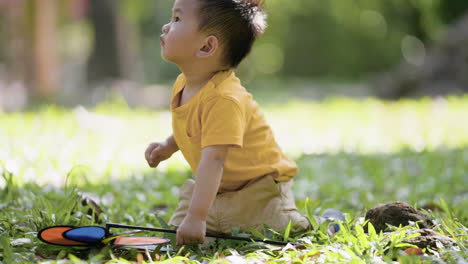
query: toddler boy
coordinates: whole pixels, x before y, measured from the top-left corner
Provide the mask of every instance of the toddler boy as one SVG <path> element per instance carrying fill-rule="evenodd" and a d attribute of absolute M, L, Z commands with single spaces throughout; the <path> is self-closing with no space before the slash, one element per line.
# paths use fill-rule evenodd
<path fill-rule="evenodd" d="M 163 26 L 160 39 L 162 57 L 178 66 L 182 73 L 175 82 L 173 89 L 171 103 L 173 134 L 164 142 L 150 144 L 145 153 L 146 160 L 151 167 L 155 167 L 162 161 L 167 159 L 175 152 L 180 149 L 195 175 L 195 180 L 189 179 L 181 188 L 178 208 L 168 223 L 177 227 L 177 245 L 205 242 L 205 231 L 228 233 L 236 226 L 242 230 L 261 229 L 264 223 L 278 231 L 284 228 L 291 221 L 296 231 L 310 229 L 308 219 L 297 212 L 291 187 L 293 178 L 297 171 L 296 163 L 284 155 L 274 138 L 272 131 L 251 95 L 245 89 L 233 71 L 251 50 L 254 40 L 264 32 L 266 25 L 261 0 L 175 0 L 170 22 Z"/>

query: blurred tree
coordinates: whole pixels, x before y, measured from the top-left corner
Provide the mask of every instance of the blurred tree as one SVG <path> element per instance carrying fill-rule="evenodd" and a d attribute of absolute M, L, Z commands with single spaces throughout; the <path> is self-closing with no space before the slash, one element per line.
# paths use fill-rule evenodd
<path fill-rule="evenodd" d="M 380 97 L 391 99 L 399 99 L 403 97 L 434 96 L 445 96 L 451 94 L 457 94 L 468 93 L 468 12 L 464 16 L 455 23 L 443 34 L 441 38 L 430 47 L 419 62 L 415 64 L 411 57 L 405 57 L 405 60 L 395 69 L 384 74 L 374 82 L 376 90 Z"/>
<path fill-rule="evenodd" d="M 172 1 L 164 1 L 142 0 L 137 1 L 127 0 L 128 5 L 134 6 L 132 8 L 128 8 L 129 16 L 133 18 L 138 17 L 140 27 L 141 39 L 141 48 L 142 56 L 144 61 L 146 78 L 148 82 L 160 82 L 168 80 L 172 81 L 178 74 L 177 68 L 173 64 L 162 61 L 160 54 L 160 44 L 159 37 L 162 33 L 162 25 L 166 24 L 170 20 L 171 14 L 170 12 L 173 4 Z"/>
<path fill-rule="evenodd" d="M 178 73 L 178 69 L 172 64 L 163 61 L 160 56 L 159 37 L 162 25 L 168 22 L 173 1 L 129 0 L 0 0 L 0 63 L 6 65 L 8 79 L 22 79 L 36 96 L 51 98 L 60 89 L 69 78 L 63 76 L 63 65 L 70 65 L 69 61 L 80 57 L 81 68 L 73 68 L 67 72 L 93 83 L 108 79 L 125 79 L 150 82 L 171 82 Z M 274 77 L 286 79 L 295 78 L 303 79 L 362 80 L 397 65 L 408 56 L 408 51 L 418 46 L 421 53 L 429 43 L 438 40 L 445 25 L 451 24 L 468 10 L 468 0 L 355 0 L 351 1 L 333 0 L 322 1 L 318 0 L 267 0 L 267 8 L 269 28 L 264 36 L 257 41 L 251 56 L 241 65 L 239 72 L 247 73 L 251 78 L 270 79 Z M 70 42 L 87 47 L 75 53 L 80 56 L 62 56 Z M 78 23 L 74 17 L 79 17 L 81 28 L 86 30 L 70 30 L 69 24 Z M 71 7 L 71 11 L 64 12 L 63 6 Z M 80 34 L 87 35 L 81 38 L 72 37 Z M 79 69 L 82 73 L 74 74 L 74 69 Z M 75 86 L 82 87 L 84 82 Z M 61 42 L 64 38 L 69 40 Z"/>
<path fill-rule="evenodd" d="M 28 73 L 29 68 L 28 53 L 27 43 L 31 42 L 26 38 L 29 36 L 27 28 L 25 6 L 26 8 L 26 1 L 22 0 L 16 1 L 0 1 L 0 109 L 11 111 L 19 109 L 23 107 L 27 104 L 27 87 L 26 82 L 30 80 Z"/>
<path fill-rule="evenodd" d="M 41 98 L 51 98 L 55 96 L 59 88 L 59 68 L 58 45 L 58 0 L 43 0 L 39 3 L 34 0 L 35 17 L 34 22 L 34 75 L 36 91 L 36 95 Z"/>
<path fill-rule="evenodd" d="M 120 78 L 122 75 L 118 60 L 117 33 L 116 21 L 117 17 L 117 7 L 118 1 L 106 0 L 101 0 L 97 1 L 90 1 L 89 18 L 94 30 L 94 46 L 88 63 L 87 72 L 87 77 L 89 82 L 101 80 L 104 78 Z"/>
<path fill-rule="evenodd" d="M 22 0 L 10 1 L 0 2 L 0 36 L 1 50 L 5 51 L 1 54 L 6 65 L 8 66 L 5 70 L 6 82 L 9 83 L 13 81 L 23 81 L 27 78 L 26 74 L 27 70 L 26 68 L 27 62 L 26 42 L 27 30 L 25 18 L 26 14 L 25 10 L 26 2 Z"/>
<path fill-rule="evenodd" d="M 440 15 L 444 23 L 449 24 L 453 23 L 455 21 L 459 18 L 465 13 L 468 12 L 468 1 L 466 0 L 441 0 L 439 9 Z"/>
<path fill-rule="evenodd" d="M 124 79 L 138 81 L 143 81 L 141 61 L 139 53 L 139 37 L 137 27 L 134 23 L 130 23 L 129 19 L 124 15 L 125 11 L 125 6 L 123 6 L 124 1 L 103 0 L 98 1 L 90 1 L 89 17 L 94 29 L 94 47 L 90 57 L 87 71 L 88 81 L 93 82 L 99 81 L 105 79 Z"/>

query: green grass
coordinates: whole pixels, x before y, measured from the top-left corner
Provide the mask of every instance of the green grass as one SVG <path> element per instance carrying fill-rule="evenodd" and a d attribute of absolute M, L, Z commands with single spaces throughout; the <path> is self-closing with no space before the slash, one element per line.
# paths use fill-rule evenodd
<path fill-rule="evenodd" d="M 431 263 L 436 260 L 440 263 L 460 263 L 467 258 L 468 212 L 468 96 L 439 99 L 406 100 L 397 102 L 385 102 L 373 99 L 357 100 L 334 98 L 319 103 L 295 101 L 265 106 L 264 111 L 283 150 L 297 161 L 300 169 L 294 187 L 299 210 L 310 217 L 329 207 L 339 208 L 346 213 L 348 221 L 343 226 L 343 231 L 331 238 L 326 235 L 326 225 L 318 226 L 316 230 L 301 234 L 291 234 L 288 227 L 282 233 L 252 234 L 287 241 L 301 241 L 305 247 L 278 249 L 259 244 L 221 240 L 199 247 L 174 248 L 172 252 L 149 255 L 153 261 L 196 263 L 208 260 L 223 263 L 236 261 L 294 263 L 314 262 L 321 263 L 378 263 L 398 260 L 402 263 Z M 113 252 L 108 248 L 85 250 L 46 245 L 35 238 L 38 230 L 46 226 L 62 224 L 81 225 L 103 225 L 108 222 L 147 226 L 163 226 L 177 206 L 177 189 L 191 174 L 179 152 L 155 170 L 148 168 L 142 154 L 148 142 L 163 140 L 171 133 L 170 114 L 166 111 L 151 111 L 143 109 L 129 109 L 123 102 L 104 103 L 93 109 L 64 109 L 53 106 L 43 107 L 32 112 L 12 113 L 0 113 L 0 262 L 10 263 L 133 263 L 139 258 L 138 252 Z M 428 213 L 438 221 L 437 231 L 451 237 L 458 243 L 454 246 L 427 251 L 425 256 L 406 256 L 401 251 L 408 247 L 404 241 L 413 227 L 400 228 L 391 233 L 378 234 L 374 232 L 364 233 L 362 229 L 365 212 L 377 204 L 398 200 L 407 202 L 419 208 L 434 204 L 439 210 Z M 81 205 L 81 196 L 88 196 L 98 202 L 104 212 L 98 215 L 87 214 L 90 207 Z M 153 262 L 143 253 L 147 263 Z"/>

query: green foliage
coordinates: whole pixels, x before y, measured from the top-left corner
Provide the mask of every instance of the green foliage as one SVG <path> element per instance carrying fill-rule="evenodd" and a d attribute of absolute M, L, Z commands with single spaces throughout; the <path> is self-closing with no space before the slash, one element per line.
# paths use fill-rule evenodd
<path fill-rule="evenodd" d="M 452 23 L 457 20 L 456 19 L 465 14 L 466 14 L 466 10 L 468 10 L 468 2 L 464 0 L 453 0 L 449 1 L 440 1 L 439 8 L 441 15 L 442 19 L 447 23 Z"/>
<path fill-rule="evenodd" d="M 92 110 L 80 108 L 69 110 L 56 107 L 45 107 L 34 112 L 0 114 L 0 263 L 30 263 L 66 260 L 70 263 L 133 263 L 141 257 L 148 263 L 159 261 L 166 263 L 199 263 L 205 260 L 221 263 L 240 261 L 292 263 L 377 263 L 397 261 L 404 263 L 454 263 L 468 257 L 466 245 L 468 217 L 466 200 L 468 143 L 468 122 L 463 122 L 466 118 L 468 98 L 425 99 L 417 101 L 384 102 L 372 99 L 358 101 L 336 98 L 319 103 L 297 101 L 282 105 L 271 105 L 266 108 L 266 116 L 284 150 L 297 161 L 300 169 L 294 187 L 299 210 L 309 218 L 315 229 L 299 234 L 293 233 L 291 224 L 279 233 L 269 229 L 264 233 L 253 231 L 248 234 L 233 229 L 233 235 L 299 242 L 301 247 L 288 246 L 281 248 L 255 243 L 224 240 L 215 240 L 204 245 L 178 248 L 173 246 L 167 253 L 158 250 L 148 255 L 133 251 L 111 251 L 109 247 L 87 250 L 47 245 L 35 239 L 37 232 L 46 226 L 62 224 L 79 225 L 104 225 L 109 222 L 168 228 L 167 221 L 176 207 L 178 187 L 192 174 L 179 153 L 155 170 L 150 170 L 144 160 L 143 151 L 149 142 L 164 139 L 170 132 L 170 118 L 167 112 L 152 112 L 142 109 L 129 109 L 120 102 L 105 103 Z M 425 211 L 438 223 L 434 230 L 457 241 L 455 246 L 428 250 L 421 256 L 408 256 L 402 251 L 411 246 L 406 240 L 419 234 L 409 234 L 416 226 L 394 227 L 392 232 L 378 234 L 371 224 L 363 221 L 364 212 L 377 204 L 401 199 L 419 207 L 432 204 L 439 211 Z M 328 222 L 318 223 L 314 217 L 329 207 L 339 208 L 347 214 L 347 221 L 340 224 L 341 230 L 333 237 L 328 236 Z M 101 213 L 82 203 L 83 196 L 96 201 L 102 209 Z M 143 235 L 161 235 L 156 232 Z M 174 235 L 168 237 L 174 242 Z"/>
<path fill-rule="evenodd" d="M 257 42 L 250 57 L 241 64 L 239 71 L 245 80 L 252 77 L 268 79 L 279 76 L 289 79 L 293 78 L 336 79 L 363 79 L 397 64 L 402 60 L 401 46 L 403 38 L 407 35 L 415 36 L 427 44 L 438 38 L 439 34 L 446 24 L 453 22 L 468 9 L 466 0 L 449 1 L 441 0 L 408 0 L 380 1 L 363 0 L 347 1 L 335 0 L 321 1 L 299 0 L 285 2 L 281 0 L 268 0 L 266 4 L 269 26 L 266 33 Z M 147 70 L 147 76 L 150 81 L 172 80 L 177 75 L 177 69 L 172 65 L 160 59 L 159 40 L 162 25 L 169 21 L 171 5 L 171 1 L 124 1 L 125 10 L 133 11 L 140 10 L 140 22 L 142 29 L 143 56 Z"/>

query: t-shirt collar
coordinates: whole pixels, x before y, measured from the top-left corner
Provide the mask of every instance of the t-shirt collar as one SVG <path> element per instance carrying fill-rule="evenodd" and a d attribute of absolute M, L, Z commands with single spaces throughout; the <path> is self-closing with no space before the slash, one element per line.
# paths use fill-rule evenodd
<path fill-rule="evenodd" d="M 226 69 L 228 70 L 223 70 L 216 73 L 208 82 L 204 87 L 210 84 L 214 86 L 216 86 L 218 85 L 234 73 L 232 69 Z M 182 74 L 179 86 L 179 91 L 184 87 L 186 82 L 186 78 L 184 74 Z"/>
<path fill-rule="evenodd" d="M 219 84 L 233 74 L 233 70 L 231 69 L 227 69 L 229 70 L 220 71 L 215 74 L 211 79 L 209 82 L 210 82 L 215 86 L 219 85 Z"/>

